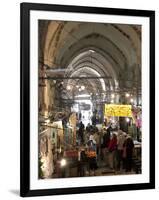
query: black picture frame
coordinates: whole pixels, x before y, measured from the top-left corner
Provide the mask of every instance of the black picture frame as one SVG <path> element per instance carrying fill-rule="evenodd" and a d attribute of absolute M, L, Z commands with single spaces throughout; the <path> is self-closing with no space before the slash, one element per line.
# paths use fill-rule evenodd
<path fill-rule="evenodd" d="M 20 116 L 21 121 L 20 128 L 21 135 L 20 146 L 20 195 L 23 197 L 33 196 L 54 195 L 68 194 L 87 193 L 102 192 L 117 191 L 132 190 L 151 189 L 155 189 L 155 11 L 143 10 L 120 9 L 116 8 L 90 7 L 63 5 L 36 4 L 36 3 L 21 3 L 20 7 L 21 15 L 21 56 L 20 54 L 21 60 L 20 65 L 21 69 L 21 73 L 20 75 L 21 79 L 20 86 L 21 99 Z M 150 126 L 149 133 L 150 139 L 149 143 L 150 147 L 150 161 L 149 165 L 150 169 L 150 179 L 148 183 L 125 184 L 115 185 L 90 186 L 86 187 L 60 188 L 30 190 L 30 185 L 30 31 L 30 10 L 45 11 L 52 11 L 67 12 L 100 14 L 125 16 L 129 16 L 148 17 L 150 25 L 149 39 L 150 43 L 150 62 L 149 64 L 150 68 L 150 72 L 149 76 L 150 80 L 150 114 L 149 118 Z"/>

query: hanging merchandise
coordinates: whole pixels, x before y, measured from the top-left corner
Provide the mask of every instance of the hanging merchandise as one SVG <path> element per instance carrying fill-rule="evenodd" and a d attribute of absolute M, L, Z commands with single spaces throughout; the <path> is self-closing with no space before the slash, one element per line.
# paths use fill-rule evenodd
<path fill-rule="evenodd" d="M 137 107 L 133 107 L 132 109 L 132 113 L 134 124 L 137 126 L 135 127 L 141 128 L 142 126 L 142 113 L 141 108 Z"/>
<path fill-rule="evenodd" d="M 69 118 L 69 122 L 71 127 L 72 127 L 73 141 L 74 146 L 76 143 L 76 121 L 77 121 L 76 117 L 76 113 L 75 112 L 71 114 Z"/>

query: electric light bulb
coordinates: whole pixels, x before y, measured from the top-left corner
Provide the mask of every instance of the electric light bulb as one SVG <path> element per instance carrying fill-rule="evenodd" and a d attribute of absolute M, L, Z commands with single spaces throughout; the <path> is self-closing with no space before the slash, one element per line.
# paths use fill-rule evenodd
<path fill-rule="evenodd" d="M 112 98 L 111 103 L 114 103 L 114 100 Z"/>
<path fill-rule="evenodd" d="M 125 96 L 128 97 L 131 95 L 128 93 L 127 92 Z"/>
<path fill-rule="evenodd" d="M 115 98 L 115 94 L 111 94 L 111 97 L 114 98 Z"/>
<path fill-rule="evenodd" d="M 84 90 L 85 88 L 85 86 L 81 86 L 81 89 Z"/>
<path fill-rule="evenodd" d="M 64 159 L 61 160 L 61 165 L 62 167 L 66 165 L 66 160 Z"/>
<path fill-rule="evenodd" d="M 71 86 L 69 84 L 67 87 L 67 90 L 71 90 Z"/>
<path fill-rule="evenodd" d="M 131 120 L 128 118 L 126 118 L 126 122 L 129 122 Z"/>
<path fill-rule="evenodd" d="M 132 104 L 134 100 L 131 98 L 130 101 Z"/>

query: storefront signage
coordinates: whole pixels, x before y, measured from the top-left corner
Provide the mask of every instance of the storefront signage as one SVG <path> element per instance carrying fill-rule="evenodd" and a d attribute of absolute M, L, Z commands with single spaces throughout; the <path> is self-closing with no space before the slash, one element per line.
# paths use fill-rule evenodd
<path fill-rule="evenodd" d="M 105 104 L 105 116 L 111 116 L 126 117 L 132 117 L 132 106 L 130 105 L 123 105 L 109 104 Z"/>

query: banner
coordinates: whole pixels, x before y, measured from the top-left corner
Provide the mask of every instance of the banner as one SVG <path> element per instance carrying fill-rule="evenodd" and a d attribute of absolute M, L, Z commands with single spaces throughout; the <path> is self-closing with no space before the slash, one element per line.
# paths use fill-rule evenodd
<path fill-rule="evenodd" d="M 110 116 L 125 117 L 132 117 L 132 106 L 130 105 L 123 105 L 109 104 L 105 104 L 105 116 Z"/>

